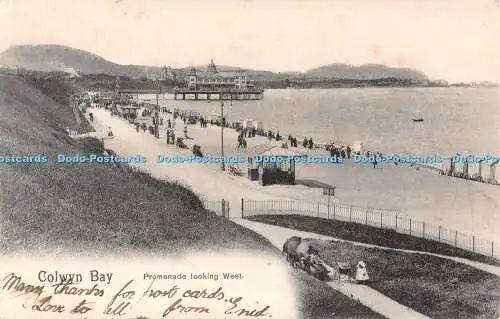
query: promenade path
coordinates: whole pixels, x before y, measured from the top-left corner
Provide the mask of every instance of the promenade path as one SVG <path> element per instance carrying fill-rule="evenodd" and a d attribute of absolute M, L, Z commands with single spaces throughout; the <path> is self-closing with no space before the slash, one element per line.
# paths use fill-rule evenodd
<path fill-rule="evenodd" d="M 115 151 L 120 155 L 144 155 L 150 160 L 143 164 L 131 164 L 131 165 L 150 172 L 155 177 L 179 182 L 188 187 L 202 199 L 224 199 L 230 202 L 230 218 L 240 218 L 241 197 L 247 200 L 310 200 L 314 195 L 307 187 L 276 185 L 263 187 L 252 181 L 220 171 L 219 165 L 195 164 L 157 164 L 154 160 L 157 154 L 174 155 L 190 155 L 192 151 L 179 149 L 173 145 L 166 145 L 164 137 L 157 140 L 148 133 L 139 133 L 122 118 L 111 116 L 109 112 L 103 109 L 92 109 L 95 118 L 92 124 L 96 130 L 92 135 L 104 139 L 106 147 Z M 500 276 L 500 267 L 473 261 L 467 259 L 423 252 L 396 249 L 410 253 L 428 254 L 460 262 L 493 274 Z M 106 139 L 106 127 L 111 127 L 114 135 L 113 139 Z M 393 249 L 390 248 L 353 242 L 357 245 L 374 247 L 384 249 Z M 177 126 L 179 136 L 182 130 L 182 122 L 178 121 Z M 229 131 L 228 135 L 233 132 Z"/>
<path fill-rule="evenodd" d="M 311 199 L 305 188 L 284 186 L 268 187 L 264 188 L 257 184 L 246 179 L 221 172 L 218 165 L 193 164 L 156 164 L 155 159 L 158 154 L 179 155 L 190 155 L 192 151 L 179 149 L 172 145 L 166 145 L 164 136 L 158 140 L 147 133 L 139 133 L 122 118 L 110 116 L 110 112 L 102 109 L 93 109 L 94 119 L 93 124 L 96 130 L 96 136 L 105 136 L 105 129 L 111 126 L 114 138 L 104 140 L 105 146 L 123 156 L 141 155 L 148 157 L 148 162 L 140 164 L 131 165 L 147 171 L 157 178 L 180 182 L 188 187 L 199 196 L 206 199 L 219 199 L 224 198 L 230 202 L 231 207 L 239 207 L 242 198 L 257 200 L 286 200 Z M 372 309 L 390 318 L 426 318 L 425 316 L 397 303 L 391 299 L 366 286 L 355 285 L 346 283 L 340 285 L 331 281 L 330 286 L 353 298 L 358 300 Z M 237 209 L 232 209 L 231 217 L 236 223 L 253 230 L 268 238 L 274 245 L 281 249 L 282 244 L 293 234 L 298 234 L 303 237 L 339 240 L 335 238 L 309 233 L 238 219 L 239 213 Z M 496 267 L 445 256 L 438 256 L 469 264 L 474 267 L 499 275 L 500 270 Z M 184 127 L 180 124 L 176 124 L 178 129 Z M 407 251 L 413 253 L 422 253 L 411 251 Z M 359 245 L 366 245 L 359 243 L 355 243 Z"/>

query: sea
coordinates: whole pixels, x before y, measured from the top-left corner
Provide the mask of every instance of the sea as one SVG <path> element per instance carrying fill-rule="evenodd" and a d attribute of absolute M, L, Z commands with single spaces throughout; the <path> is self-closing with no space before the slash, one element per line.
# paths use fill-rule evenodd
<path fill-rule="evenodd" d="M 418 154 L 437 154 L 447 156 L 454 153 L 481 154 L 487 153 L 500 154 L 500 97 L 498 88 L 455 88 L 353 88 L 331 89 L 281 89 L 265 90 L 263 100 L 247 101 L 225 101 L 224 114 L 232 121 L 250 119 L 263 122 L 265 129 L 277 130 L 284 136 L 290 134 L 301 140 L 305 137 L 312 137 L 315 142 L 351 144 L 361 142 L 365 150 Z M 190 101 L 174 100 L 170 94 L 159 95 L 159 104 L 166 107 L 197 111 L 209 115 L 220 115 L 220 101 Z M 139 99 L 156 103 L 156 95 L 142 94 Z M 412 122 L 419 114 L 424 118 L 424 122 Z"/>
<path fill-rule="evenodd" d="M 480 155 L 487 153 L 500 156 L 500 105 L 498 88 L 352 88 L 348 89 L 301 89 L 265 90 L 263 101 L 233 101 L 232 106 L 225 100 L 224 112 L 231 121 L 250 119 L 262 121 L 266 129 L 278 129 L 282 135 L 292 134 L 300 140 L 310 136 L 317 142 L 332 142 L 346 144 L 362 141 L 364 150 L 422 155 L 439 155 L 444 158 L 454 153 Z M 376 169 L 368 165 L 358 165 L 347 162 L 341 165 L 297 164 L 296 173 L 297 181 L 318 181 L 335 187 L 335 200 L 361 207 L 397 210 L 410 217 L 430 223 L 475 233 L 485 238 L 498 239 L 498 225 L 500 221 L 500 187 L 456 178 L 443 177 L 432 171 L 391 165 L 378 165 Z M 173 100 L 168 95 L 159 97 L 159 104 L 166 107 L 197 111 L 209 115 L 220 115 L 220 101 L 187 101 Z M 148 99 L 150 103 L 156 103 L 156 95 L 141 95 L 141 99 Z M 419 112 L 424 117 L 424 122 L 412 122 Z M 319 188 L 314 198 L 326 200 Z M 500 168 L 497 166 L 497 176 L 500 176 Z"/>

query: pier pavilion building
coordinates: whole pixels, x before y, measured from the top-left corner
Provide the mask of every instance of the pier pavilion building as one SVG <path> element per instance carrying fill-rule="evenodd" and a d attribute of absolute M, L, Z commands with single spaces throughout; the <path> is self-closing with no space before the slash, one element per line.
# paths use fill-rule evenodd
<path fill-rule="evenodd" d="M 175 89 L 174 96 L 175 99 L 204 100 L 218 100 L 222 99 L 245 100 L 258 100 L 263 98 L 263 90 L 256 88 L 252 80 L 250 80 L 245 72 L 241 71 L 218 71 L 212 58 L 206 71 L 198 71 L 192 67 L 186 77 L 187 87 L 182 89 Z"/>

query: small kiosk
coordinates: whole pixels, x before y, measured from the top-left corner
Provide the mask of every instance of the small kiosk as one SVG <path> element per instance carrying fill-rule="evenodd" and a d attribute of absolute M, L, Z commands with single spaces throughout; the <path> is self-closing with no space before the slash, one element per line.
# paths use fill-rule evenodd
<path fill-rule="evenodd" d="M 276 184 L 295 185 L 295 157 L 302 157 L 307 155 L 295 149 L 285 149 L 275 145 L 269 145 L 265 144 L 248 148 L 243 151 L 244 154 L 247 158 L 247 175 L 250 180 L 258 180 L 260 184 L 264 186 Z M 270 160 L 266 162 L 259 161 L 259 156 L 266 157 Z"/>

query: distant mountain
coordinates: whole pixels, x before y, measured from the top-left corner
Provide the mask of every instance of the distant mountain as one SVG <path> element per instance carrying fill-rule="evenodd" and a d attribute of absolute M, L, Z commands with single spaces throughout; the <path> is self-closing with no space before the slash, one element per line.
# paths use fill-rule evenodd
<path fill-rule="evenodd" d="M 428 77 L 421 71 L 405 68 L 392 68 L 379 64 L 369 64 L 358 66 L 337 63 L 318 67 L 310 70 L 305 73 L 305 76 L 310 77 L 332 78 L 339 79 L 372 80 L 371 79 L 389 78 L 408 79 L 422 81 L 428 81 Z"/>
<path fill-rule="evenodd" d="M 0 67 L 15 68 L 19 67 L 21 68 L 40 71 L 63 71 L 69 73 L 96 74 L 101 73 L 124 76 L 129 76 L 135 78 L 145 76 L 149 72 L 158 72 L 160 68 L 154 67 L 131 65 L 121 65 L 108 61 L 97 55 L 86 51 L 59 45 L 21 45 L 17 46 L 12 46 L 0 54 Z"/>
<path fill-rule="evenodd" d="M 133 78 L 139 78 L 162 71 L 160 67 L 135 65 L 122 65 L 111 62 L 95 54 L 82 50 L 59 45 L 20 45 L 11 47 L 0 54 L 0 68 L 19 68 L 43 71 L 63 71 L 68 73 L 87 74 L 103 74 L 126 76 Z M 344 64 L 332 64 L 315 68 L 305 72 L 281 72 L 277 73 L 263 70 L 255 70 L 238 67 L 220 65 L 216 67 L 220 71 L 233 71 L 238 70 L 245 71 L 253 79 L 258 82 L 281 81 L 286 80 L 320 78 L 364 80 L 387 78 L 406 79 L 420 81 L 428 81 L 427 76 L 420 71 L 402 68 L 392 68 L 378 64 L 370 64 L 359 66 L 355 66 Z M 189 71 L 189 67 L 176 69 L 177 74 L 182 77 Z M 194 67 L 198 70 L 205 71 L 209 65 L 201 65 Z"/>

